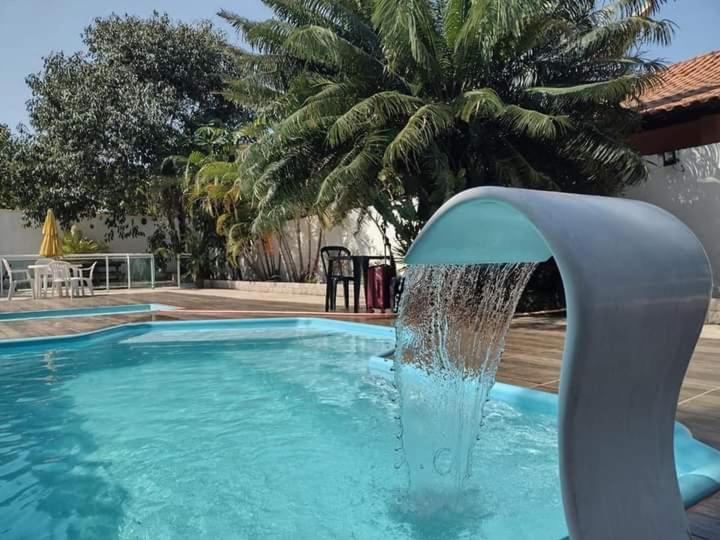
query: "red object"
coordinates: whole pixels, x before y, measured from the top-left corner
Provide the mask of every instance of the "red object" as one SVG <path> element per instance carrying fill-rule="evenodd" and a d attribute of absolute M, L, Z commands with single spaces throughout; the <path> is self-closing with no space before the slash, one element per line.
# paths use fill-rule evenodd
<path fill-rule="evenodd" d="M 375 309 L 385 310 L 391 308 L 391 300 L 390 283 L 393 276 L 394 278 L 394 271 L 391 265 L 376 265 L 368 268 L 366 291 L 367 308 L 370 310 Z"/>

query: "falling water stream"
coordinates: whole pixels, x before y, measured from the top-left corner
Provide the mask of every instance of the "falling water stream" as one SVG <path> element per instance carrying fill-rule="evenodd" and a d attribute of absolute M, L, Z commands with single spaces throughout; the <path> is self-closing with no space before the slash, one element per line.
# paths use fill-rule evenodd
<path fill-rule="evenodd" d="M 409 475 L 409 494 L 411 503 L 418 512 L 429 513 L 444 509 L 455 510 L 462 499 L 464 485 L 472 470 L 471 458 L 474 445 L 481 433 L 484 406 L 493 383 L 504 347 L 504 339 L 520 297 L 536 265 L 527 263 L 449 266 L 422 265 L 407 268 L 405 292 L 402 298 L 397 323 L 397 347 L 395 357 L 395 377 L 400 396 L 400 416 L 402 453 Z"/>

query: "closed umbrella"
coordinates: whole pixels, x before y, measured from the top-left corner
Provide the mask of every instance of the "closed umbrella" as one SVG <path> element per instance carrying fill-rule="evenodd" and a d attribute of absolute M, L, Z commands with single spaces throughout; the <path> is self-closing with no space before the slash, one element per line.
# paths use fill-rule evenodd
<path fill-rule="evenodd" d="M 48 210 L 42 231 L 43 238 L 39 253 L 40 256 L 51 258 L 60 257 L 62 254 L 62 246 L 58 232 L 55 217 L 52 209 Z"/>

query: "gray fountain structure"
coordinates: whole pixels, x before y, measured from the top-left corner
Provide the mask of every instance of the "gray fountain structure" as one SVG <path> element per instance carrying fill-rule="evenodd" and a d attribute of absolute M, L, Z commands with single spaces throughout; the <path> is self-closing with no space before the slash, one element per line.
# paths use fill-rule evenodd
<path fill-rule="evenodd" d="M 545 261 L 554 256 L 564 283 L 567 308 L 567 329 L 560 380 L 558 421 L 560 474 L 565 516 L 572 540 L 669 540 L 689 538 L 688 524 L 676 477 L 673 449 L 674 422 L 681 384 L 704 321 L 711 291 L 711 271 L 704 249 L 693 233 L 674 216 L 650 204 L 624 199 L 496 187 L 482 187 L 464 191 L 444 204 L 425 226 L 407 254 L 406 264 L 476 264 Z"/>

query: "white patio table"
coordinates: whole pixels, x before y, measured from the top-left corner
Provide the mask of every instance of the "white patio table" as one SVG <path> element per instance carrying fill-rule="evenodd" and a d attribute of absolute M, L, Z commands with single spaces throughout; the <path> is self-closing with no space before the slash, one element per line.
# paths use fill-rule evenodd
<path fill-rule="evenodd" d="M 29 265 L 27 270 L 31 270 L 33 274 L 32 287 L 32 295 L 34 299 L 39 298 L 42 288 L 42 278 L 43 276 L 51 274 L 49 265 Z"/>
<path fill-rule="evenodd" d="M 29 265 L 27 268 L 32 271 L 33 275 L 32 286 L 32 295 L 34 299 L 39 298 L 43 289 L 43 285 L 42 281 L 44 276 L 52 276 L 52 272 L 49 265 L 43 264 L 38 265 Z M 79 265 L 67 263 L 74 277 L 82 277 L 82 272 L 83 268 Z M 68 287 L 68 294 L 70 290 L 70 287 Z"/>

